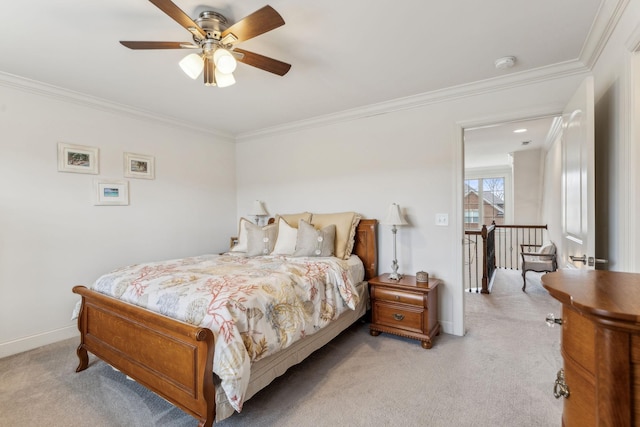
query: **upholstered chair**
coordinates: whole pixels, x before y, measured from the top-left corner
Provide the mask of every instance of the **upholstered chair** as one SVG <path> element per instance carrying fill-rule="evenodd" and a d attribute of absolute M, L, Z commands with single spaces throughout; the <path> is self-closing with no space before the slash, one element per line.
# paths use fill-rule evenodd
<path fill-rule="evenodd" d="M 522 290 L 525 291 L 526 287 L 526 278 L 525 276 L 527 271 L 544 272 L 552 272 L 557 270 L 557 260 L 556 247 L 553 241 L 542 245 L 526 244 L 521 244 L 521 256 L 522 260 L 521 269 L 522 269 L 523 285 Z M 531 252 L 533 248 L 538 248 L 535 252 Z"/>

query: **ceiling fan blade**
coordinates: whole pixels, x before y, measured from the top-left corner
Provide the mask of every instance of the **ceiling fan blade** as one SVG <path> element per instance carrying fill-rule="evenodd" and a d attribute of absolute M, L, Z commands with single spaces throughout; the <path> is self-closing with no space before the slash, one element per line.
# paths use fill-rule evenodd
<path fill-rule="evenodd" d="M 186 29 L 196 36 L 202 39 L 206 37 L 205 31 L 194 22 L 189 16 L 170 0 L 148 0 Z"/>
<path fill-rule="evenodd" d="M 236 48 L 232 51 L 243 55 L 242 58 L 237 58 L 238 61 L 272 73 L 280 76 L 284 76 L 290 70 L 291 66 L 290 64 L 277 60 L 258 54 L 241 49 Z"/>
<path fill-rule="evenodd" d="M 188 48 L 192 45 L 196 49 L 198 46 L 183 42 L 176 42 L 154 41 L 119 41 L 124 46 L 134 50 L 143 49 L 175 49 Z"/>
<path fill-rule="evenodd" d="M 245 41 L 274 29 L 279 27 L 285 24 L 285 22 L 278 12 L 270 6 L 267 5 L 244 18 L 222 32 L 221 37 L 223 39 L 230 33 L 234 35 L 237 40 L 232 43 Z"/>

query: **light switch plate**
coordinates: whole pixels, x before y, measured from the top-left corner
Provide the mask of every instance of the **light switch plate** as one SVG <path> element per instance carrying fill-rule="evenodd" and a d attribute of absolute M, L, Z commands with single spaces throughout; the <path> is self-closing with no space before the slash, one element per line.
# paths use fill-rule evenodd
<path fill-rule="evenodd" d="M 440 214 L 436 214 L 436 225 L 441 226 L 448 226 L 448 214 L 444 213 L 438 213 Z"/>

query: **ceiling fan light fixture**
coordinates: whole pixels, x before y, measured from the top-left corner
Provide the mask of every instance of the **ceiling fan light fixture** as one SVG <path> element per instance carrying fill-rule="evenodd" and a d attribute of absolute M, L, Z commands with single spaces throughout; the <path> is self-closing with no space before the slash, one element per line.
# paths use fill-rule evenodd
<path fill-rule="evenodd" d="M 281 76 L 286 75 L 292 65 L 265 56 L 235 48 L 235 44 L 243 42 L 280 27 L 286 23 L 276 10 L 267 5 L 229 26 L 225 17 L 214 11 L 203 11 L 197 19 L 193 20 L 171 0 L 149 0 L 158 8 L 192 34 L 193 41 L 187 42 L 159 41 L 119 41 L 124 46 L 133 50 L 150 49 L 200 49 L 199 54 L 193 53 L 179 61 L 180 68 L 192 79 L 196 79 L 200 74 L 204 74 L 204 85 L 226 87 L 235 83 L 234 73 L 238 61 L 250 66 Z"/>
<path fill-rule="evenodd" d="M 195 53 L 191 53 L 182 59 L 179 63 L 181 68 L 190 78 L 195 79 L 202 73 L 204 66 L 204 60 L 200 55 Z"/>
<path fill-rule="evenodd" d="M 217 48 L 213 54 L 213 58 L 216 68 L 220 70 L 221 73 L 225 74 L 229 74 L 236 70 L 237 62 L 233 55 L 226 49 L 222 48 Z"/>
<path fill-rule="evenodd" d="M 215 79 L 217 86 L 221 88 L 230 86 L 236 83 L 234 76 L 230 73 L 222 73 L 217 67 L 215 70 Z"/>
<path fill-rule="evenodd" d="M 204 82 L 206 86 L 216 86 L 216 83 L 214 71 L 214 66 L 213 62 L 211 58 L 205 55 L 204 60 Z"/>

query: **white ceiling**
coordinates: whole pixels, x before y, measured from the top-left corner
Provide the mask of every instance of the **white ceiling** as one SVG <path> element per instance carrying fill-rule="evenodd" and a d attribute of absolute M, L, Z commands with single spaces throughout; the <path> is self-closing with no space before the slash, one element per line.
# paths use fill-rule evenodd
<path fill-rule="evenodd" d="M 511 154 L 518 151 L 547 148 L 552 142 L 549 137 L 551 128 L 554 124 L 554 117 L 548 116 L 528 120 L 508 122 L 473 128 L 464 129 L 464 139 L 465 169 L 472 169 L 506 167 L 511 167 Z M 523 129 L 527 130 L 523 132 L 514 132 Z"/>
<path fill-rule="evenodd" d="M 190 34 L 147 0 L 43 0 L 3 1 L 0 10 L 0 72 L 23 77 L 143 111 L 168 117 L 206 129 L 238 136 L 290 123 L 470 83 L 524 73 L 574 62 L 582 64 L 583 49 L 599 7 L 617 0 L 459 0 L 455 1 L 403 0 L 388 2 L 365 0 L 273 0 L 268 3 L 284 17 L 285 25 L 239 45 L 239 47 L 293 64 L 291 71 L 283 78 L 243 64 L 234 72 L 238 84 L 228 88 L 212 88 L 186 77 L 176 63 L 190 51 L 182 50 L 133 51 L 120 45 L 118 40 L 190 41 Z M 233 23 L 265 5 L 265 0 L 207 0 L 206 4 L 193 0 L 174 0 L 179 7 L 193 18 L 206 9 L 218 11 Z M 494 60 L 505 55 L 517 56 L 516 66 L 508 70 L 496 70 Z"/>

